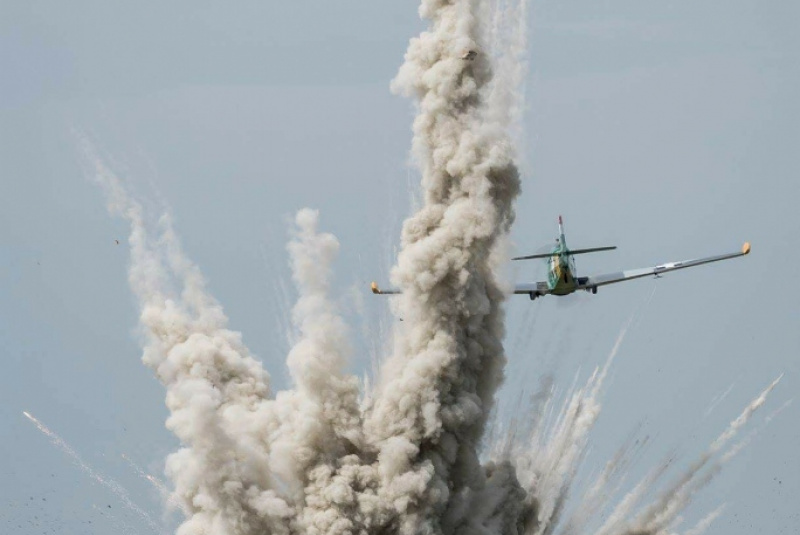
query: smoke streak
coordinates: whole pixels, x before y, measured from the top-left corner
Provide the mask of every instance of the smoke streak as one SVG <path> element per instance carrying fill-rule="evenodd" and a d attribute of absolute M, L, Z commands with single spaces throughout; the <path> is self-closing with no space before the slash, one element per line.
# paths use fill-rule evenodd
<path fill-rule="evenodd" d="M 165 497 L 169 492 L 165 484 L 158 478 L 149 474 L 134 462 L 130 457 L 123 453 L 121 456 L 123 460 L 125 460 L 138 476 L 152 485 Z"/>
<path fill-rule="evenodd" d="M 724 400 L 733 389 L 736 384 L 731 384 L 725 391 L 719 394 L 712 399 L 709 405 L 704 414 L 704 416 L 708 416 L 715 410 L 718 405 L 724 401 Z"/>
<path fill-rule="evenodd" d="M 739 449 L 736 445 L 724 454 L 723 449 L 765 402 L 769 393 L 777 386 L 783 375 L 777 378 L 758 396 L 747 407 L 710 446 L 704 454 L 697 460 L 675 481 L 664 490 L 661 496 L 637 515 L 633 521 L 628 521 L 633 509 L 643 494 L 654 481 L 648 481 L 647 485 L 640 485 L 626 497 L 599 531 L 597 535 L 610 535 L 620 533 L 647 533 L 658 534 L 665 533 L 679 519 L 679 515 L 689 503 L 696 492 L 709 483 L 720 470 L 723 464 L 732 458 Z M 722 452 L 720 459 L 715 461 L 715 457 Z"/>
<path fill-rule="evenodd" d="M 164 501 L 169 509 L 180 509 L 185 515 L 190 513 L 189 512 L 182 503 L 176 500 L 174 496 L 171 496 L 170 491 L 166 484 L 158 478 L 148 473 L 135 463 L 130 457 L 123 453 L 121 456 L 140 478 L 148 482 L 157 490 L 160 496 Z"/>
<path fill-rule="evenodd" d="M 603 367 L 596 368 L 584 387 L 572 391 L 551 426 L 545 426 L 546 419 L 539 419 L 524 441 L 518 439 L 516 433 L 511 435 L 501 449 L 509 462 L 515 465 L 522 486 L 527 492 L 531 514 L 525 521 L 525 532 L 538 535 L 553 532 L 560 519 L 566 499 L 586 450 L 589 434 L 599 416 L 601 407 L 599 399 L 606 376 L 631 324 L 638 315 L 638 309 L 623 326 Z M 547 414 L 556 410 L 551 390 L 540 397 L 546 399 L 542 408 L 536 411 Z M 596 499 L 589 496 L 584 514 L 600 506 L 593 503 Z M 572 518 L 567 527 L 583 524 L 585 519 Z M 608 479 L 616 468 L 610 464 L 604 477 Z M 605 483 L 597 482 L 597 488 L 603 487 Z"/>
<path fill-rule="evenodd" d="M 83 460 L 62 438 L 27 411 L 21 413 L 38 428 L 37 429 L 50 439 L 52 444 L 71 457 L 76 465 L 87 475 L 94 481 L 100 484 L 109 490 L 129 509 L 138 515 L 147 525 L 151 529 L 156 533 L 160 533 L 161 529 L 148 513 L 139 507 L 131 500 L 127 490 L 114 480 L 103 476 Z"/>
<path fill-rule="evenodd" d="M 125 521 L 110 513 L 108 509 L 101 507 L 96 504 L 92 504 L 91 508 L 97 512 L 101 516 L 106 518 L 112 525 L 113 533 L 118 533 L 124 535 L 138 535 L 137 531 Z"/>

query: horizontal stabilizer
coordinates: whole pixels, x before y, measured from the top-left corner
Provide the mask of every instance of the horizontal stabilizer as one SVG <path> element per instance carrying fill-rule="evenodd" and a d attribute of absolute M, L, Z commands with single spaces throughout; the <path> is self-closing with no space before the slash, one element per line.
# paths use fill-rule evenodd
<path fill-rule="evenodd" d="M 590 248 L 584 249 L 572 250 L 568 250 L 567 253 L 571 255 L 603 251 L 614 250 L 618 247 L 614 246 L 606 246 L 604 247 Z"/>
<path fill-rule="evenodd" d="M 563 255 L 572 255 L 604 251 L 617 249 L 617 246 L 607 246 L 605 247 L 590 248 L 564 251 L 556 251 L 549 253 L 530 255 L 512 258 L 512 260 L 520 260 L 544 258 Z"/>
<path fill-rule="evenodd" d="M 557 256 L 561 253 L 556 252 L 552 253 L 537 254 L 518 257 L 511 258 L 514 260 L 520 260 L 533 259 L 548 258 L 553 256 Z"/>

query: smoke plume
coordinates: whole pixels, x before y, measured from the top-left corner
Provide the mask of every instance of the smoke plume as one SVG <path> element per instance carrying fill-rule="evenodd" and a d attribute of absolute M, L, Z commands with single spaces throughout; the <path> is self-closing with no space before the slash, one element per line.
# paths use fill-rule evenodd
<path fill-rule="evenodd" d="M 139 303 L 145 362 L 164 385 L 170 415 L 166 424 L 183 446 L 166 461 L 166 472 L 174 486 L 172 498 L 186 515 L 177 535 L 337 534 L 514 535 L 582 532 L 592 514 L 608 505 L 602 490 L 618 483 L 633 447 L 625 446 L 584 496 L 585 508 L 568 516 L 562 529 L 566 501 L 599 411 L 601 387 L 630 322 L 623 329 L 607 364 L 572 394 L 551 427 L 538 412 L 531 414 L 531 435 L 512 434 L 482 463 L 483 440 L 504 370 L 504 284 L 497 275 L 520 187 L 513 137 L 521 116 L 526 43 L 526 1 L 423 0 L 419 14 L 430 22 L 428 30 L 412 40 L 392 89 L 415 100 L 412 153 L 422 175 L 423 206 L 404 223 L 393 283 L 403 291 L 397 309 L 404 320 L 395 330 L 392 347 L 368 392 L 344 368 L 351 355 L 347 326 L 331 297 L 331 271 L 339 246 L 335 236 L 318 231 L 319 214 L 306 208 L 297 212 L 288 249 L 298 298 L 291 314 L 292 332 L 287 360 L 292 386 L 283 392 L 272 393 L 269 375 L 229 325 L 222 307 L 209 293 L 200 270 L 183 251 L 168 214 L 154 220 L 84 138 L 81 142 L 90 174 L 105 192 L 111 211 L 129 221 L 131 258 L 129 281 Z M 663 533 L 708 477 L 698 475 L 709 462 L 705 458 L 661 498 L 629 519 L 641 496 L 662 474 L 661 468 L 621 501 L 600 534 Z M 718 453 L 763 400 L 723 434 L 707 456 Z M 544 391 L 535 411 L 550 411 L 552 396 Z M 713 520 L 714 514 L 688 533 L 696 533 Z"/>

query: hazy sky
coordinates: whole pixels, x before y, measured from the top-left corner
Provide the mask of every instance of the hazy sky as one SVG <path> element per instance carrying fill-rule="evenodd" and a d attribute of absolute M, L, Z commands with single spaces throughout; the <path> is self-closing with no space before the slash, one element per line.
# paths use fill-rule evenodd
<path fill-rule="evenodd" d="M 26 409 L 59 434 L 102 477 L 117 480 L 135 503 L 161 522 L 158 493 L 121 456 L 161 478 L 164 458 L 178 443 L 165 429 L 164 390 L 139 360 L 136 308 L 127 286 L 126 226 L 108 216 L 100 193 L 83 175 L 73 130 L 85 132 L 154 209 L 169 205 L 186 248 L 210 280 L 210 288 L 279 386 L 285 385 L 286 313 L 292 298 L 285 248 L 288 219 L 301 206 L 320 208 L 322 228 L 338 235 L 337 289 L 352 321 L 356 372 L 369 370 L 370 351 L 381 346 L 376 317 L 385 317 L 387 303 L 366 291 L 370 279 L 385 280 L 418 179 L 408 159 L 412 106 L 388 91 L 409 39 L 423 28 L 414 2 L 206 2 L 4 2 L 0 6 L 0 353 L 6 371 L 0 375 L 0 531 L 4 533 L 151 533 L 144 521 L 58 449 L 21 414 Z M 632 468 L 628 488 L 657 461 L 675 452 L 677 468 L 694 460 L 754 396 L 782 372 L 785 377 L 749 428 L 753 440 L 697 499 L 686 520 L 689 524 L 724 502 L 729 505 L 710 534 L 793 533 L 800 522 L 800 399 L 767 424 L 764 419 L 796 396 L 800 382 L 800 287 L 795 280 L 800 262 L 800 180 L 800 37 L 800 5 L 792 0 L 614 1 L 532 2 L 529 64 L 520 152 L 524 180 L 513 237 L 517 253 L 529 253 L 554 240 L 556 215 L 564 214 L 568 243 L 574 247 L 619 245 L 618 251 L 577 258 L 580 274 L 599 273 L 735 250 L 750 239 L 754 252 L 744 259 L 606 288 L 594 295 L 512 301 L 508 307 L 509 378 L 500 398 L 507 404 L 536 388 L 540 375 L 552 373 L 563 390 L 605 360 L 623 324 L 635 313 L 637 318 L 624 340 L 582 474 L 598 470 L 635 428 L 652 443 Z M 513 265 L 517 280 L 543 277 L 542 265 Z"/>

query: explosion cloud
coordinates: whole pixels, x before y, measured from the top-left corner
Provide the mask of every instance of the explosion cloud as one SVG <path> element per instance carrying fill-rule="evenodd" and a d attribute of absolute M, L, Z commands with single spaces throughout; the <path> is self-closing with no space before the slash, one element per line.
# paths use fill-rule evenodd
<path fill-rule="evenodd" d="M 391 279 L 403 292 L 398 305 L 404 321 L 395 331 L 394 344 L 369 392 L 343 370 L 351 352 L 347 327 L 330 295 L 331 265 L 339 249 L 336 237 L 318 231 L 318 213 L 305 208 L 297 213 L 288 252 L 299 297 L 292 311 L 293 334 L 287 359 L 291 389 L 272 393 L 269 375 L 231 328 L 220 304 L 208 293 L 200 269 L 185 256 L 168 215 L 151 225 L 141 204 L 128 194 L 122 182 L 83 141 L 89 172 L 106 193 L 111 210 L 131 223 L 129 282 L 140 303 L 145 362 L 164 385 L 170 414 L 166 425 L 181 440 L 182 448 L 168 457 L 165 471 L 175 486 L 172 497 L 186 514 L 177 535 L 366 534 L 540 534 L 581 532 L 591 514 L 606 504 L 601 491 L 625 467 L 626 451 L 611 464 L 584 498 L 587 506 L 560 525 L 569 490 L 600 407 L 599 396 L 610 362 L 624 336 L 625 326 L 605 368 L 596 371 L 584 388 L 575 390 L 552 428 L 535 425 L 524 443 L 513 437 L 482 463 L 482 442 L 505 366 L 503 302 L 505 295 L 496 270 L 514 216 L 513 203 L 521 191 L 512 135 L 521 113 L 520 86 L 526 64 L 519 58 L 526 48 L 525 1 L 423 0 L 419 14 L 430 21 L 429 29 L 412 40 L 392 89 L 417 101 L 412 152 L 422 176 L 423 204 L 403 225 L 401 249 Z M 706 456 L 662 497 L 630 519 L 631 510 L 666 468 L 658 470 L 623 499 L 599 533 L 666 533 L 695 490 L 708 481 Z M 715 456 L 764 400 L 753 404 L 710 449 L 707 458 Z M 698 533 L 717 515 L 716 511 L 688 533 Z"/>

